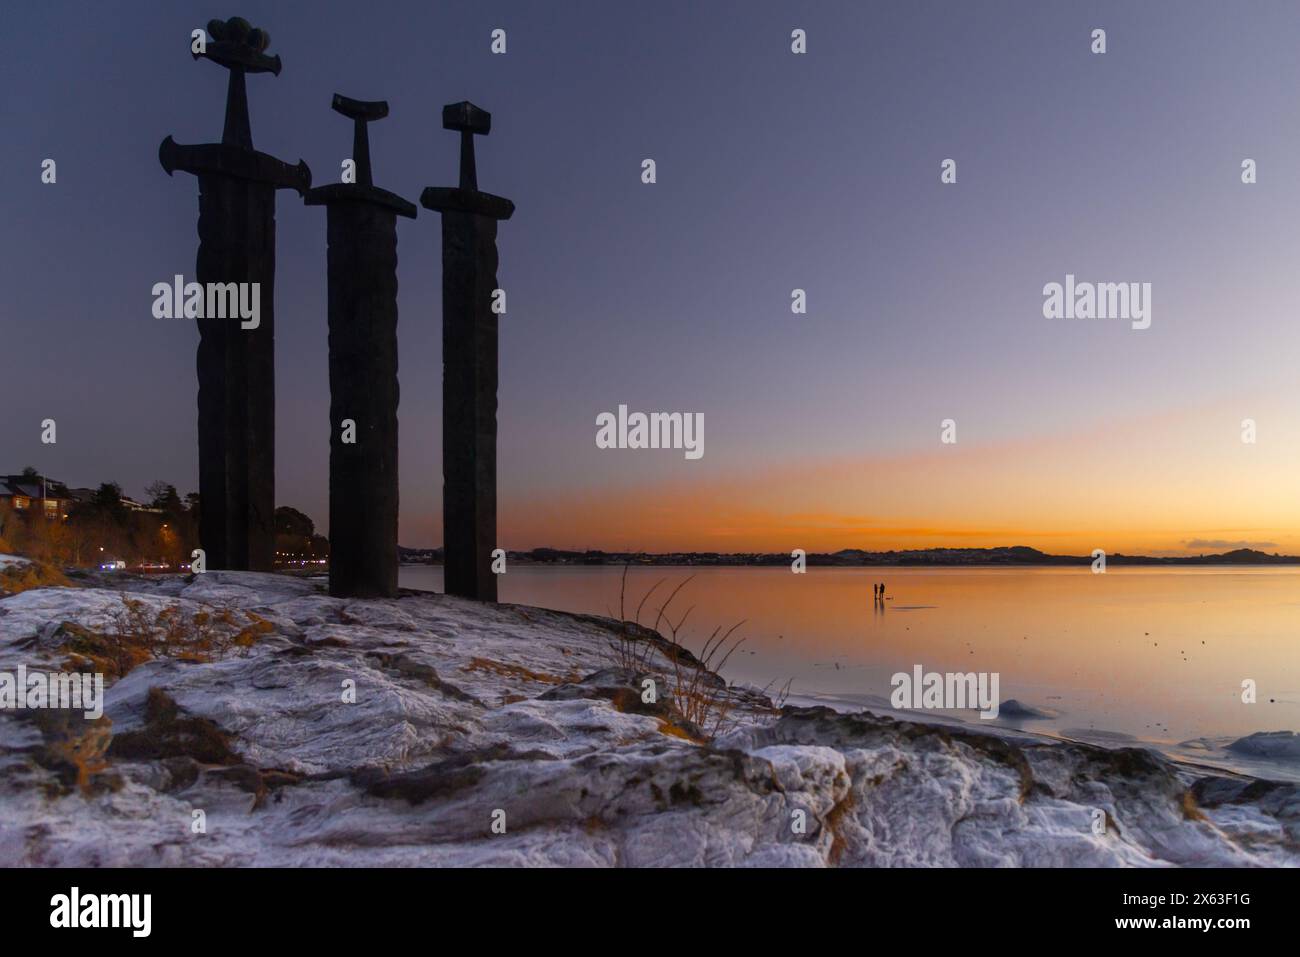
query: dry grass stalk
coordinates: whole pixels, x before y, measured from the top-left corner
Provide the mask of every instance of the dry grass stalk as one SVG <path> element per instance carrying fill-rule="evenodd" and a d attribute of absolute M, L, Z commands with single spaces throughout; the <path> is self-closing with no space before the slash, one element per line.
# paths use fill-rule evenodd
<path fill-rule="evenodd" d="M 683 720 L 694 726 L 709 740 L 727 728 L 736 700 L 727 683 L 719 675 L 733 653 L 748 639 L 731 637 L 746 622 L 740 621 L 723 632 L 721 626 L 714 629 L 698 655 L 692 654 L 681 640 L 682 629 L 696 606 L 691 606 L 674 623 L 669 610 L 684 588 L 695 576 L 689 575 L 673 589 L 659 608 L 650 630 L 657 633 L 662 623 L 667 629 L 666 647 L 640 635 L 632 635 L 629 624 L 642 628 L 640 617 L 648 599 L 666 581 L 662 578 L 641 597 L 632 623 L 626 618 L 628 565 L 624 565 L 620 589 L 619 616 L 621 627 L 617 641 L 611 644 L 618 667 L 640 674 L 652 669 L 650 664 L 655 652 L 659 650 L 670 666 L 668 696 L 673 707 Z"/>

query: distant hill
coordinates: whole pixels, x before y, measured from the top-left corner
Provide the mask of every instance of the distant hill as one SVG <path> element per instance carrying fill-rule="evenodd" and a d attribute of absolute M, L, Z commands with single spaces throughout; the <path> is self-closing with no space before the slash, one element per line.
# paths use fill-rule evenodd
<path fill-rule="evenodd" d="M 809 566 L 916 566 L 945 567 L 968 566 L 1076 566 L 1093 564 L 1092 556 L 1052 555 L 1028 546 L 1001 546 L 990 548 L 933 548 L 875 552 L 858 549 L 844 549 L 831 553 L 809 553 L 806 557 Z M 508 561 L 521 564 L 607 565 L 773 566 L 790 564 L 791 556 L 787 553 L 672 552 L 668 553 L 584 551 L 540 548 L 529 551 L 508 551 Z M 1223 553 L 1191 556 L 1163 557 L 1107 553 L 1107 565 L 1183 566 L 1188 565 L 1300 565 L 1300 556 L 1286 556 L 1242 548 Z M 402 563 L 442 564 L 443 549 L 434 549 L 398 548 Z"/>

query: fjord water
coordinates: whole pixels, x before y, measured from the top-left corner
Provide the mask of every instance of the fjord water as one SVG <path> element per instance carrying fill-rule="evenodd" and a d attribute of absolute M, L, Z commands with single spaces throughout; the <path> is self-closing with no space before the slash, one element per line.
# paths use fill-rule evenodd
<path fill-rule="evenodd" d="M 1252 732 L 1300 729 L 1300 568 L 1111 567 L 1102 575 L 1082 568 L 812 568 L 797 576 L 787 567 L 633 567 L 628 573 L 625 606 L 630 619 L 646 590 L 663 580 L 642 609 L 641 621 L 650 625 L 673 586 L 693 575 L 671 606 L 673 621 L 693 607 L 681 637 L 695 651 L 715 626 L 747 621 L 735 634 L 748 638 L 722 671 L 728 679 L 761 686 L 791 680 L 796 699 L 819 698 L 839 708 L 888 706 L 891 675 L 921 666 L 928 672 L 998 672 L 1000 702 L 1010 698 L 1056 716 L 1041 721 L 1001 716 L 994 724 L 1113 744 L 1137 739 L 1193 759 L 1241 765 L 1221 748 Z M 623 569 L 615 566 L 514 566 L 500 580 L 501 601 L 617 617 Z M 399 580 L 404 587 L 442 591 L 440 566 L 403 566 Z M 888 589 L 883 611 L 873 607 L 872 585 L 883 580 Z M 1242 703 L 1242 683 L 1250 678 L 1258 685 L 1256 704 Z M 955 714 L 977 725 L 987 723 L 969 711 Z"/>

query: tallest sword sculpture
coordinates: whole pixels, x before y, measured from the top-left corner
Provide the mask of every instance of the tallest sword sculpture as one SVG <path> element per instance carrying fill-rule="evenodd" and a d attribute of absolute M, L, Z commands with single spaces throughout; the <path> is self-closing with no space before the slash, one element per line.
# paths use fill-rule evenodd
<path fill-rule="evenodd" d="M 287 187 L 304 194 L 310 185 L 311 172 L 301 159 L 296 167 L 253 149 L 245 84 L 246 73 L 280 73 L 280 58 L 264 54 L 270 37 L 238 17 L 207 24 L 211 40 L 194 57 L 207 59 L 230 70 L 222 143 L 180 146 L 168 135 L 159 148 L 160 163 L 169 175 L 178 169 L 198 176 L 200 190 L 196 276 L 212 303 L 214 287 L 228 297 L 235 284 L 248 284 L 244 299 L 257 304 L 255 322 L 207 315 L 198 319 L 200 342 L 197 350 L 200 513 L 200 541 L 209 568 L 271 571 L 274 562 L 275 424 L 274 352 L 275 191 Z"/>
<path fill-rule="evenodd" d="M 443 364 L 444 592 L 484 601 L 497 601 L 497 582 L 491 568 L 496 532 L 496 465 L 498 358 L 498 317 L 491 307 L 497 292 L 497 222 L 511 217 L 515 206 L 510 200 L 478 191 L 473 136 L 490 132 L 490 114 L 465 101 L 443 107 L 442 127 L 461 133 L 459 188 L 426 188 L 421 195 L 422 206 L 442 213 L 443 281 Z"/>

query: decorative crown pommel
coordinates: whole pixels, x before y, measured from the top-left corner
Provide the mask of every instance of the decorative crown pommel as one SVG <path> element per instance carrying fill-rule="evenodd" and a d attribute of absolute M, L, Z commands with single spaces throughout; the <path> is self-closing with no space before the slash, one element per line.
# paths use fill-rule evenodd
<path fill-rule="evenodd" d="M 207 25 L 207 31 L 212 40 L 204 53 L 194 53 L 195 58 L 205 57 L 227 68 L 238 67 L 250 73 L 269 72 L 278 75 L 281 69 L 280 56 L 266 56 L 265 51 L 270 45 L 270 36 L 267 31 L 254 27 L 243 17 L 232 17 L 227 20 L 213 19 Z"/>

